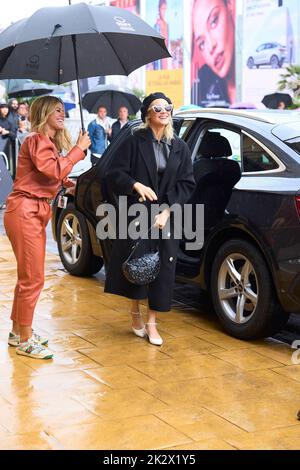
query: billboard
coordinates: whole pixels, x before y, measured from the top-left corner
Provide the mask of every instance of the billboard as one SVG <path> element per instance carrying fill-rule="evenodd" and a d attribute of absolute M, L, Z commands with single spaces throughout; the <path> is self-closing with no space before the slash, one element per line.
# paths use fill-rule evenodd
<path fill-rule="evenodd" d="M 192 0 L 191 31 L 192 29 L 191 48 L 191 102 L 196 105 L 207 106 L 215 104 L 226 105 L 233 103 L 236 99 L 235 43 L 235 34 L 236 0 Z"/>
<path fill-rule="evenodd" d="M 157 0 L 146 2 L 146 22 L 157 30 L 165 39 L 167 47 L 172 57 L 156 61 L 147 66 L 146 77 L 146 94 L 157 91 L 161 91 L 171 98 L 174 104 L 175 108 L 179 108 L 183 103 L 184 99 L 183 68 L 183 39 L 184 23 L 183 0 Z"/>
<path fill-rule="evenodd" d="M 118 86 L 123 87 L 127 87 L 134 90 L 143 90 L 144 86 L 144 82 L 143 69 L 141 68 L 131 73 L 129 76 L 109 76 L 105 78 L 106 83 L 112 83 Z M 140 0 L 110 0 L 110 6 L 112 6 L 125 9 L 138 16 L 140 16 Z"/>
<path fill-rule="evenodd" d="M 275 92 L 278 88 L 278 82 L 282 73 L 284 73 L 285 67 L 298 61 L 299 16 L 299 0 L 266 0 L 262 3 L 255 0 L 245 0 L 243 14 L 243 34 L 244 38 L 242 76 L 242 97 L 243 101 L 251 102 L 259 106 L 264 95 Z"/>
<path fill-rule="evenodd" d="M 111 0 L 110 2 L 110 6 L 112 6 L 126 9 L 132 13 L 139 15 L 140 13 L 140 0 Z"/>

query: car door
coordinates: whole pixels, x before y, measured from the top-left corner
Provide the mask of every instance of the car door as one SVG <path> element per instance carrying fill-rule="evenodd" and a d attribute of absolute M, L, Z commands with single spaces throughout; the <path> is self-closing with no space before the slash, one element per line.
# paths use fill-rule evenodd
<path fill-rule="evenodd" d="M 258 65 L 260 65 L 265 62 L 263 61 L 265 60 L 264 58 L 265 50 L 264 52 L 265 46 L 265 44 L 262 44 L 257 48 L 255 56 L 254 55 L 255 60 L 255 64 Z"/>

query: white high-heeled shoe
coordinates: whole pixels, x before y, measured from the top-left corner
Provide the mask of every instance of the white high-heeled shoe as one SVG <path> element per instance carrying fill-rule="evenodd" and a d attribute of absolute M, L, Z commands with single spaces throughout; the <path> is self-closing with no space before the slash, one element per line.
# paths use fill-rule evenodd
<path fill-rule="evenodd" d="M 135 335 L 141 338 L 143 338 L 147 336 L 147 332 L 145 326 L 141 329 L 137 329 L 132 326 L 132 330 Z M 131 312 L 131 315 L 138 316 L 142 317 L 141 316 L 141 313 L 139 312 Z"/>
<path fill-rule="evenodd" d="M 153 345 L 160 346 L 163 344 L 163 340 L 159 335 L 159 338 L 155 338 L 150 336 L 148 331 L 146 327 L 145 327 L 146 333 L 148 337 L 149 342 Z M 149 325 L 155 325 L 158 323 L 146 323 L 146 326 Z"/>

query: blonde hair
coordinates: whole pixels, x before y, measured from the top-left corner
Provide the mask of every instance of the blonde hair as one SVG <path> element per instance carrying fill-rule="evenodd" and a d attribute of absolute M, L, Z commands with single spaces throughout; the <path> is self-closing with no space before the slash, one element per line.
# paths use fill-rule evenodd
<path fill-rule="evenodd" d="M 167 141 L 168 143 L 172 143 L 171 142 L 174 137 L 174 134 L 173 121 L 171 117 L 170 120 L 168 124 L 165 127 L 164 131 L 163 136 Z M 151 128 L 150 120 L 148 116 L 146 116 L 145 121 L 146 122 L 141 125 L 140 129 L 146 129 Z"/>
<path fill-rule="evenodd" d="M 55 110 L 57 104 L 63 104 L 62 100 L 56 97 L 52 96 L 43 96 L 35 99 L 32 103 L 30 107 L 30 113 L 31 131 L 44 134 L 46 133 L 46 129 L 47 121 L 49 117 Z M 72 144 L 70 136 L 68 130 L 64 128 L 61 130 L 57 130 L 55 135 L 53 139 L 52 139 L 56 147 L 59 152 L 68 151 L 72 148 Z"/>
<path fill-rule="evenodd" d="M 171 142 L 174 137 L 174 133 L 173 122 L 172 117 L 170 117 L 169 123 L 166 125 L 164 131 L 163 136 L 167 141 L 168 143 L 172 143 Z M 140 129 L 146 129 L 151 128 L 151 126 L 149 116 L 149 111 L 153 102 L 150 105 L 145 118 L 145 123 L 143 123 L 140 127 Z"/>

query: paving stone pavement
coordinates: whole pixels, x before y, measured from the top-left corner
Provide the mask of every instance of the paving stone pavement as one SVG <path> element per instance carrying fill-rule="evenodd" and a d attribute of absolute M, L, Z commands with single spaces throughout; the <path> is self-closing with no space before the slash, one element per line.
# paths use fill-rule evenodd
<path fill-rule="evenodd" d="M 119 449 L 125 450 L 152 449 L 300 449 L 300 422 L 295 418 L 300 404 L 300 366 L 291 363 L 292 351 L 288 345 L 270 339 L 245 342 L 230 337 L 223 333 L 213 315 L 190 308 L 174 307 L 170 313 L 158 315 L 159 329 L 164 339 L 163 347 L 152 346 L 146 340 L 135 337 L 130 329 L 128 300 L 103 293 L 103 276 L 82 279 L 70 276 L 64 271 L 57 255 L 48 252 L 46 260 L 46 281 L 35 315 L 35 328 L 49 336 L 49 346 L 55 353 L 53 361 L 39 361 L 16 355 L 15 350 L 7 346 L 7 337 L 10 326 L 9 316 L 16 276 L 16 265 L 7 237 L 0 236 L 0 445 L 0 449 Z"/>

